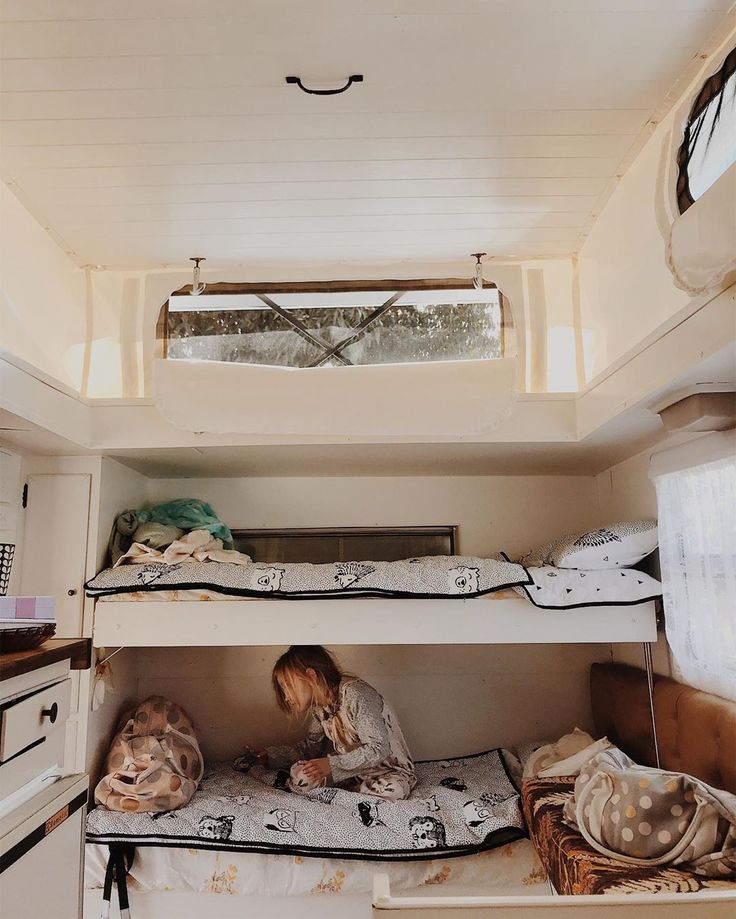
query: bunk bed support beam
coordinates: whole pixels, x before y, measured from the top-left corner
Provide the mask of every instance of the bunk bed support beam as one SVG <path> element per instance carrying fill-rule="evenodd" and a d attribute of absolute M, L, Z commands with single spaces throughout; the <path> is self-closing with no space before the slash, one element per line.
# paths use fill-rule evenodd
<path fill-rule="evenodd" d="M 657 734 L 653 694 L 653 681 L 652 648 L 652 642 L 642 642 L 647 682 L 648 695 L 653 744 L 655 756 L 655 764 L 658 769 L 660 768 L 660 759 Z"/>

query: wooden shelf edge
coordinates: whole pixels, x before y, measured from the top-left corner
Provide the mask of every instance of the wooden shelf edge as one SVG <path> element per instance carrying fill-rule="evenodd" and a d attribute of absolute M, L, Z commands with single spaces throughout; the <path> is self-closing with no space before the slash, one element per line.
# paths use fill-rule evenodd
<path fill-rule="evenodd" d="M 79 638 L 75 639 L 49 639 L 36 648 L 24 651 L 0 653 L 0 682 L 64 660 L 70 660 L 70 669 L 75 670 L 89 669 L 91 665 L 91 651 L 92 643 L 90 638 Z"/>

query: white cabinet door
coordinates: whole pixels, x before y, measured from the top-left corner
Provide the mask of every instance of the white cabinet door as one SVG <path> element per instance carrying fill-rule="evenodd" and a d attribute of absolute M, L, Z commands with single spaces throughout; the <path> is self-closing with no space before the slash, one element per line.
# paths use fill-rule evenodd
<path fill-rule="evenodd" d="M 57 628 L 56 637 L 67 638 L 80 637 L 82 633 L 85 570 L 90 506 L 91 475 L 87 474 L 43 474 L 28 476 L 28 492 L 21 564 L 21 595 L 54 596 L 56 603 Z"/>
<path fill-rule="evenodd" d="M 88 776 L 74 776 L 63 779 L 42 791 L 17 809 L 23 819 L 17 819 L 15 810 L 0 821 L 0 914 L 5 919 L 80 919 L 82 914 L 83 864 L 83 840 L 88 784 Z"/>

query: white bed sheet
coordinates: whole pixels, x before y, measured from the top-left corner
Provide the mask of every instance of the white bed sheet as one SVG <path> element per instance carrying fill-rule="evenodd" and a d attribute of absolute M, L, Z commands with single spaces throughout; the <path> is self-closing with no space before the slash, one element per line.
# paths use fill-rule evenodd
<path fill-rule="evenodd" d="M 375 873 L 389 874 L 392 890 L 408 890 L 426 886 L 448 885 L 452 887 L 482 888 L 490 894 L 511 887 L 528 889 L 529 893 L 538 893 L 548 888 L 545 872 L 529 840 L 523 839 L 475 855 L 425 861 L 383 862 L 331 859 L 165 847 L 138 847 L 129 878 L 130 888 L 145 891 L 176 890 L 258 896 L 289 896 L 370 893 Z M 86 847 L 85 888 L 99 888 L 103 886 L 108 853 L 107 845 L 87 843 Z"/>

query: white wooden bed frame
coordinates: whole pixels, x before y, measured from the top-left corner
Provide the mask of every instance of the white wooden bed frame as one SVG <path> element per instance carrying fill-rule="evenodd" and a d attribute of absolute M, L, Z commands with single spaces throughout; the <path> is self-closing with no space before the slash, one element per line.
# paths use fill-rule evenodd
<path fill-rule="evenodd" d="M 126 647 L 275 646 L 290 644 L 360 645 L 365 644 L 526 644 L 641 642 L 651 690 L 651 644 L 657 640 L 656 607 L 654 601 L 630 606 L 604 606 L 565 610 L 542 610 L 522 596 L 442 600 L 370 598 L 295 600 L 234 599 L 207 601 L 98 601 L 94 603 L 93 645 L 108 652 Z M 227 896 L 187 891 L 130 891 L 132 919 L 264 919 L 387 919 L 391 911 L 418 919 L 565 919 L 571 915 L 578 919 L 601 916 L 605 919 L 664 917 L 678 919 L 695 916 L 705 919 L 725 919 L 736 912 L 736 891 L 673 895 L 652 895 L 560 897 L 554 893 L 530 895 L 526 890 L 513 889 L 505 896 L 472 896 L 445 887 L 439 897 L 432 887 L 392 896 L 387 875 L 376 873 L 372 902 L 369 894 L 280 897 Z M 97 919 L 101 902 L 101 890 L 85 891 L 85 918 Z M 366 615 L 354 615 L 368 605 L 371 625 L 369 642 L 364 627 Z M 111 916 L 118 918 L 117 905 L 113 902 Z"/>
<path fill-rule="evenodd" d="M 622 607 L 605 606 L 566 610 L 541 610 L 521 596 L 443 600 L 405 599 L 256 600 L 170 601 L 95 601 L 93 643 L 98 648 L 197 646 L 268 646 L 298 643 L 339 645 L 374 644 L 527 644 L 642 642 L 650 685 L 650 703 L 654 725 L 651 691 L 651 645 L 657 638 L 655 602 Z M 199 919 L 361 919 L 387 919 L 391 911 L 422 919 L 555 919 L 599 917 L 617 919 L 660 917 L 668 919 L 729 919 L 736 914 L 736 891 L 705 891 L 689 894 L 606 896 L 510 895 L 500 896 L 433 895 L 429 889 L 392 896 L 387 875 L 376 874 L 372 907 L 368 895 L 269 897 L 226 896 L 184 891 L 130 891 L 132 916 L 137 919 L 176 919 L 195 916 Z M 99 915 L 101 890 L 85 891 L 85 918 Z M 371 641 L 366 643 L 365 616 L 355 616 L 356 604 L 370 605 Z M 119 915 L 114 904 L 111 917 Z"/>
<path fill-rule="evenodd" d="M 391 919 L 392 913 L 399 913 L 396 919 L 494 919 L 635 919 L 732 919 L 736 913 L 736 887 L 731 891 L 712 890 L 677 894 L 588 895 L 572 896 L 553 895 L 532 897 L 514 896 L 475 897 L 391 895 L 388 876 L 378 874 L 374 880 L 372 919 Z"/>
<path fill-rule="evenodd" d="M 463 599 L 396 599 L 372 598 L 296 600 L 272 600 L 250 599 L 199 601 L 95 601 L 93 643 L 96 648 L 192 646 L 273 646 L 296 644 L 358 645 L 367 644 L 512 644 L 656 642 L 656 604 L 652 601 L 630 606 L 596 606 L 565 610 L 540 609 L 521 596 L 492 599 L 486 597 Z M 371 626 L 369 642 L 364 625 L 369 616 Z"/>

